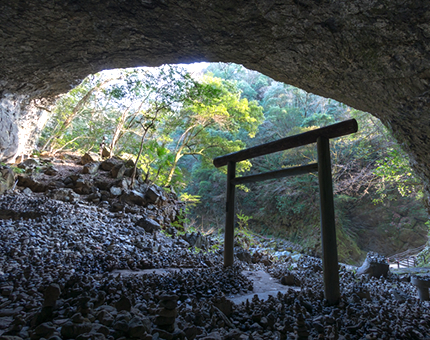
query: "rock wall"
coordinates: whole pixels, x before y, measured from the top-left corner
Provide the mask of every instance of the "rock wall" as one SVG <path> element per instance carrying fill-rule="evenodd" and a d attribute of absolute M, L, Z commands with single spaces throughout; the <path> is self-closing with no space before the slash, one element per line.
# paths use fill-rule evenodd
<path fill-rule="evenodd" d="M 38 105 L 41 101 L 30 99 L 29 95 L 18 94 L 20 95 L 5 94 L 0 99 L 0 131 L 3 131 L 0 135 L 0 160 L 5 161 L 14 161 L 17 156 L 26 154 L 33 149 L 36 141 L 49 116 L 49 107 Z M 44 105 L 48 104 L 45 101 Z"/>
<path fill-rule="evenodd" d="M 390 127 L 411 157 L 418 173 L 430 180 L 430 114 L 430 2 L 422 0 L 287 0 L 283 1 L 265 0 L 238 1 L 210 0 L 106 0 L 78 0 L 59 2 L 51 0 L 24 0 L 0 3 L 0 95 L 6 98 L 5 93 L 25 94 L 33 98 L 49 98 L 66 91 L 87 75 L 104 69 L 201 61 L 214 61 L 235 62 L 311 92 L 338 100 L 356 108 L 372 113 Z M 3 139 L 0 148 L 10 154 L 19 149 L 15 139 L 8 137 L 12 144 Z M 4 118 L 15 132 L 21 114 L 15 113 Z"/>

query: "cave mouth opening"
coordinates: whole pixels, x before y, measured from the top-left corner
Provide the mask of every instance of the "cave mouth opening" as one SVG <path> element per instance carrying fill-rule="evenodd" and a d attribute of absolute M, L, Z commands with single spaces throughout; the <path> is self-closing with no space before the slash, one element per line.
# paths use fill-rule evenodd
<path fill-rule="evenodd" d="M 349 214 L 354 202 L 367 188 L 366 181 L 373 184 L 377 162 L 391 154 L 379 154 L 374 150 L 387 149 L 398 159 L 403 159 L 401 166 L 405 174 L 410 172 L 407 158 L 397 146 L 393 149 L 395 142 L 392 137 L 386 145 L 380 132 L 389 133 L 379 120 L 371 115 L 330 99 L 319 96 L 277 81 L 237 64 L 206 63 L 194 65 L 168 65 L 164 66 L 164 80 L 151 79 L 150 83 L 158 91 L 154 96 L 160 94 L 167 78 L 169 68 L 180 67 L 197 74 L 204 68 L 209 68 L 212 74 L 234 82 L 241 99 L 253 100 L 263 108 L 263 122 L 253 140 L 242 133 L 241 138 L 250 146 L 296 134 L 316 126 L 323 126 L 350 118 L 358 118 L 361 136 L 349 149 L 335 142 L 337 157 L 334 170 L 339 181 L 338 190 L 341 214 L 341 224 L 345 229 L 342 234 L 341 258 L 346 262 L 356 264 L 364 258 L 366 250 L 379 251 L 389 255 L 405 250 L 409 245 L 404 232 L 402 244 L 394 237 L 384 244 L 376 236 L 384 224 L 389 233 L 398 234 L 398 226 L 409 225 L 410 222 L 390 216 L 388 210 L 393 208 L 393 203 L 382 196 L 403 197 L 396 186 L 389 187 L 396 194 L 386 192 L 375 194 L 381 188 L 374 183 L 367 201 L 371 209 L 356 208 L 357 213 Z M 57 112 L 57 118 L 48 123 L 49 131 L 44 130 L 39 145 L 44 152 L 48 142 L 60 142 L 50 150 L 63 150 L 73 146 L 82 151 L 97 151 L 101 142 L 110 147 L 120 119 L 124 114 L 123 129 L 129 131 L 119 134 L 114 154 L 129 159 L 135 160 L 140 148 L 140 142 L 144 129 L 131 131 L 136 127 L 124 128 L 130 116 L 136 123 L 140 100 L 135 100 L 135 106 L 130 105 L 132 100 L 124 92 L 127 86 L 135 92 L 134 80 L 122 80 L 114 86 L 104 87 L 104 82 L 119 74 L 130 74 L 163 68 L 116 69 L 100 72 L 101 76 L 90 75 L 80 85 L 61 97 L 63 107 L 69 106 L 68 111 Z M 223 215 L 223 190 L 214 189 L 225 179 L 216 174 L 204 175 L 202 155 L 181 155 L 175 164 L 176 150 L 187 128 L 183 126 L 169 130 L 169 125 L 178 124 L 173 116 L 165 115 L 158 125 L 160 133 L 149 131 L 146 138 L 140 163 L 147 180 L 154 180 L 159 186 L 172 185 L 180 192 L 186 188 L 191 195 L 201 194 L 208 203 L 212 196 L 218 197 L 210 212 L 197 205 L 193 212 L 197 225 L 208 224 L 208 230 L 215 226 L 221 227 L 219 220 L 211 219 L 210 214 Z M 302 218 L 290 219 L 291 211 L 298 216 L 306 210 L 299 202 L 302 195 L 300 187 L 289 188 L 290 183 L 284 182 L 274 189 L 270 183 L 268 193 L 273 192 L 273 197 L 279 197 L 267 207 L 272 217 L 276 215 L 275 228 L 271 229 L 264 220 L 270 216 L 261 216 L 250 220 L 250 225 L 261 234 L 285 235 L 318 253 L 318 242 L 310 243 L 305 241 L 307 236 L 295 226 L 299 224 L 318 225 L 315 219 L 306 220 Z M 69 131 L 60 138 L 49 139 L 55 125 L 68 119 L 63 113 L 68 112 L 73 115 L 77 106 L 82 114 L 69 127 Z M 412 225 L 420 230 L 407 234 L 414 235 L 413 247 L 421 246 L 420 236 L 425 243 L 425 225 L 419 221 L 423 215 L 421 206 Z M 239 210 L 243 216 L 254 216 L 252 201 L 258 201 L 258 197 L 244 198 L 239 194 Z M 79 101 L 94 88 L 92 96 L 104 98 L 101 102 L 86 106 Z M 291 154 L 275 160 L 277 166 L 296 165 L 297 157 Z M 304 148 L 299 151 L 305 154 L 308 160 L 316 157 L 311 150 Z M 417 205 L 411 200 L 408 210 L 415 209 Z M 377 223 L 371 220 L 370 215 L 380 216 Z M 217 133 L 223 137 L 227 136 L 227 132 L 221 129 Z M 300 185 L 314 185 L 311 178 Z M 310 228 L 309 233 L 316 241 L 318 237 Z M 108 98 L 114 98 L 113 105 L 108 104 Z M 347 174 L 353 173 L 352 179 L 346 180 Z M 293 192 L 296 198 L 292 199 L 287 192 Z M 179 72 L 174 81 L 182 79 Z M 363 232 L 363 223 L 369 231 Z M 262 194 L 267 202 L 271 199 Z M 414 197 L 423 193 L 414 192 Z M 365 235 L 357 239 L 356 234 Z M 181 106 L 175 106 L 172 112 Z M 375 213 L 369 214 L 369 209 Z"/>

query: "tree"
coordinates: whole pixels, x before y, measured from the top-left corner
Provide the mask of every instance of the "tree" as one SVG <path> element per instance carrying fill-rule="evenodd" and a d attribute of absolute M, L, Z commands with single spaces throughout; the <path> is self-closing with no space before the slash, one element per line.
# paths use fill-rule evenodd
<path fill-rule="evenodd" d="M 166 126 L 165 132 L 175 135 L 174 148 L 174 160 L 168 175 L 165 185 L 170 184 L 179 161 L 182 157 L 188 155 L 201 156 L 206 162 L 216 156 L 226 153 L 237 151 L 246 145 L 233 137 L 241 129 L 246 130 L 249 136 L 254 137 L 263 118 L 262 109 L 255 100 L 250 102 L 245 98 L 240 100 L 240 93 L 234 83 L 211 77 L 206 75 L 200 83 L 196 83 L 193 93 L 183 105 L 178 114 L 171 119 Z"/>

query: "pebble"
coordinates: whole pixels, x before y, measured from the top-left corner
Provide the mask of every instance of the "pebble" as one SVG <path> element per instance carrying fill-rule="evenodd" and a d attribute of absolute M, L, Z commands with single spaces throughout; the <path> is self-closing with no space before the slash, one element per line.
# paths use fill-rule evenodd
<path fill-rule="evenodd" d="M 300 285 L 301 291 L 290 289 L 261 301 L 257 296 L 237 306 L 226 298 L 229 294 L 250 293 L 254 284 L 240 273 L 251 264 L 237 260 L 235 266 L 223 269 L 221 256 L 217 253 L 193 252 L 187 242 L 180 242 L 159 232 L 146 233 L 136 229 L 135 222 L 143 218 L 129 213 L 116 214 L 89 204 L 60 202 L 35 194 L 30 195 L 5 195 L 0 197 L 0 213 L 6 217 L 0 220 L 0 340 L 39 339 L 183 339 L 374 339 L 430 338 L 430 303 L 419 301 L 415 288 L 407 279 L 390 274 L 386 278 L 360 277 L 342 267 L 340 271 L 341 300 L 338 306 L 329 306 L 324 299 L 321 260 L 303 255 L 299 257 L 284 256 L 281 261 L 267 256 L 264 261 L 252 264 L 254 268 L 267 270 L 274 278 L 289 284 Z M 178 268 L 176 272 L 132 274 L 147 268 Z M 122 275 L 112 270 L 127 270 L 129 275 Z"/>

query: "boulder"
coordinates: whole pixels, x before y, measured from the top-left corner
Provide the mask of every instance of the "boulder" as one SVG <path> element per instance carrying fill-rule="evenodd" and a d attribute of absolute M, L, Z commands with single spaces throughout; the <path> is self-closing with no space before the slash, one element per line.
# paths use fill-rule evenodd
<path fill-rule="evenodd" d="M 100 159 L 99 155 L 93 152 L 87 152 L 89 153 L 85 153 L 84 156 L 81 157 L 81 164 L 84 165 L 88 163 L 94 162 L 98 162 Z"/>
<path fill-rule="evenodd" d="M 164 198 L 162 194 L 162 190 L 160 187 L 153 185 L 149 187 L 148 188 L 145 195 L 146 199 L 147 197 L 148 203 L 156 203 L 160 198 Z"/>
<path fill-rule="evenodd" d="M 44 299 L 43 306 L 46 307 L 55 307 L 57 301 L 61 293 L 61 290 L 58 284 L 54 283 L 51 283 L 46 289 L 44 293 Z"/>
<path fill-rule="evenodd" d="M 122 195 L 121 196 L 121 200 L 123 203 L 139 205 L 143 205 L 146 203 L 145 196 L 141 193 L 135 190 L 128 190 Z"/>
<path fill-rule="evenodd" d="M 116 308 L 118 312 L 124 310 L 130 312 L 132 304 L 129 298 L 125 297 L 123 297 L 115 303 L 115 308 Z"/>
<path fill-rule="evenodd" d="M 133 160 L 131 159 L 127 159 L 129 160 L 125 161 L 124 165 L 128 168 L 129 168 L 133 169 L 135 164 Z"/>
<path fill-rule="evenodd" d="M 90 194 L 92 191 L 93 184 L 89 181 L 81 178 L 77 180 L 75 184 L 74 191 L 79 194 Z"/>
<path fill-rule="evenodd" d="M 84 165 L 82 172 L 84 174 L 93 174 L 97 172 L 99 168 L 100 164 L 100 162 L 89 162 Z"/>
<path fill-rule="evenodd" d="M 80 335 L 91 331 L 92 327 L 92 324 L 87 322 L 83 323 L 74 323 L 71 321 L 67 321 L 66 323 L 62 325 L 61 330 L 61 336 L 65 339 L 74 339 Z"/>
<path fill-rule="evenodd" d="M 10 189 L 13 188 L 15 181 L 15 175 L 11 168 L 5 167 L 4 167 L 0 169 L 0 195 L 4 193 L 5 191 Z"/>
<path fill-rule="evenodd" d="M 125 178 L 121 178 L 123 179 L 119 179 L 113 183 L 113 187 L 114 186 L 121 188 L 122 190 L 126 190 L 130 189 L 131 181 L 132 180 Z M 135 188 L 135 185 L 134 186 Z"/>
<path fill-rule="evenodd" d="M 127 168 L 124 173 L 124 176 L 128 177 L 132 177 L 133 172 L 134 168 Z M 135 178 L 139 178 L 142 174 L 142 170 L 140 169 L 136 169 L 136 173 Z"/>
<path fill-rule="evenodd" d="M 126 170 L 126 168 L 124 164 L 121 163 L 116 165 L 111 169 L 110 174 L 112 178 L 121 178 L 123 177 Z"/>
<path fill-rule="evenodd" d="M 110 194 L 111 192 L 112 196 L 118 196 L 122 194 L 122 189 L 118 187 L 112 186 L 110 189 Z"/>
<path fill-rule="evenodd" d="M 113 167 L 119 164 L 122 164 L 122 161 L 117 158 L 113 157 L 103 161 L 100 165 L 101 169 L 105 171 L 111 171 Z"/>
<path fill-rule="evenodd" d="M 381 276 L 386 277 L 389 271 L 389 265 L 385 258 L 385 257 L 373 252 L 369 252 L 362 266 L 357 269 L 356 275 L 368 275 L 372 277 L 380 278 Z"/>
<path fill-rule="evenodd" d="M 49 176 L 54 176 L 58 175 L 58 171 L 55 167 L 51 165 L 52 166 L 48 166 L 44 172 L 44 174 L 48 175 Z"/>
<path fill-rule="evenodd" d="M 160 224 L 153 220 L 149 218 L 144 217 L 136 222 L 136 226 L 138 226 L 142 228 L 147 232 L 150 233 L 160 230 L 161 228 Z"/>
<path fill-rule="evenodd" d="M 235 249 L 235 254 L 239 260 L 250 264 L 251 262 L 252 264 L 252 257 L 249 251 L 244 250 L 243 248 L 238 247 L 236 248 Z"/>
<path fill-rule="evenodd" d="M 109 148 L 105 146 L 104 146 L 101 152 L 101 154 L 102 158 L 106 158 L 110 157 L 110 148 Z"/>
<path fill-rule="evenodd" d="M 71 203 L 79 200 L 80 196 L 71 189 L 69 188 L 61 188 L 56 190 L 51 193 L 51 198 L 65 202 L 69 202 Z"/>
<path fill-rule="evenodd" d="M 112 185 L 112 183 L 102 178 L 98 178 L 100 179 L 96 179 L 94 183 L 95 187 L 96 187 L 101 190 L 109 190 L 109 189 Z"/>
<path fill-rule="evenodd" d="M 31 189 L 34 192 L 44 192 L 47 190 L 47 186 L 44 184 L 39 182 L 31 176 L 22 175 L 18 175 L 18 186 Z"/>
<path fill-rule="evenodd" d="M 281 279 L 281 284 L 289 286 L 300 286 L 300 279 L 297 278 L 293 273 L 287 272 Z"/>
<path fill-rule="evenodd" d="M 17 167 L 21 169 L 34 168 L 39 165 L 39 163 L 36 159 L 30 158 L 29 158 L 18 164 Z"/>
<path fill-rule="evenodd" d="M 193 233 L 189 234 L 189 233 L 184 235 L 183 238 L 186 242 L 187 241 L 190 246 L 193 247 L 193 246 L 200 249 L 207 249 L 209 245 L 209 242 L 207 238 L 203 236 L 200 232 L 195 233 L 194 231 Z"/>

